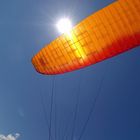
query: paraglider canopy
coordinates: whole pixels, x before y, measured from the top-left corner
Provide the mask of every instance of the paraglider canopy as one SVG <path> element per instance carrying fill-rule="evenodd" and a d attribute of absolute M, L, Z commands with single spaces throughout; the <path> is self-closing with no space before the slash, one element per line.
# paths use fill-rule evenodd
<path fill-rule="evenodd" d="M 59 30 L 63 33 L 69 31 L 69 34 L 63 34 L 59 37 L 46 46 L 33 57 L 32 62 L 35 68 L 39 73 L 52 75 L 55 74 L 60 74 L 68 72 L 82 68 L 96 63 L 117 55 L 135 47 L 140 45 L 140 0 L 119 0 L 91 15 L 82 21 L 78 24 L 71 30 L 71 22 L 67 19 L 63 19 L 59 21 L 57 25 Z"/>

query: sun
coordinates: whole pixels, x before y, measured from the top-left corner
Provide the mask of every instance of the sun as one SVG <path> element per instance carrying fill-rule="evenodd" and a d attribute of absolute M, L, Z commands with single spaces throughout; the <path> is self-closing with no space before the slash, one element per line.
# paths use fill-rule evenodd
<path fill-rule="evenodd" d="M 59 32 L 62 33 L 68 33 L 72 28 L 72 24 L 70 19 L 68 18 L 64 18 L 60 19 L 56 25 Z"/>

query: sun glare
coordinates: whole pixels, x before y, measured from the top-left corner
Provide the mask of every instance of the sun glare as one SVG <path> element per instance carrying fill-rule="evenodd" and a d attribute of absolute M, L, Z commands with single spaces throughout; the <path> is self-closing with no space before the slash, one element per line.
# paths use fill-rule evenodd
<path fill-rule="evenodd" d="M 57 26 L 58 29 L 60 33 L 68 33 L 72 28 L 72 24 L 70 20 L 71 19 L 65 18 L 63 18 L 59 20 L 56 26 Z"/>

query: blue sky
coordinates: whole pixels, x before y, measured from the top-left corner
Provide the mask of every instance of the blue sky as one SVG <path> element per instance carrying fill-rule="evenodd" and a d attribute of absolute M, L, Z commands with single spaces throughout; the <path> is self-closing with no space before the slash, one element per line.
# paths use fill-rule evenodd
<path fill-rule="evenodd" d="M 58 19 L 64 16 L 69 16 L 75 25 L 77 23 L 90 14 L 113 2 L 113 0 L 85 0 L 81 2 L 80 0 L 5 0 L 1 0 L 0 5 L 0 85 L 0 133 L 5 135 L 19 133 L 20 135 L 20 140 L 48 140 L 48 132 L 45 114 L 47 115 L 47 119 L 49 119 L 51 93 L 53 76 L 41 75 L 35 71 L 31 63 L 31 57 L 45 45 L 57 37 L 59 34 L 54 25 Z M 140 63 L 139 59 L 140 53 L 140 49 L 139 47 L 120 55 L 84 69 L 61 75 L 56 76 L 54 89 L 55 99 L 55 103 L 53 113 L 52 133 L 54 137 L 56 132 L 57 140 L 70 140 L 72 131 L 74 113 L 77 93 L 79 93 L 79 103 L 74 133 L 74 140 L 78 139 L 92 105 L 92 103 L 98 93 L 102 78 L 104 76 L 101 90 L 93 112 L 82 137 L 82 140 L 133 140 L 131 139 L 140 140 L 140 73 Z M 45 105 L 46 114 L 43 110 L 42 97 Z M 79 81 L 81 86 L 80 91 L 78 91 Z M 56 114 L 56 119 L 54 119 L 54 114 Z M 67 139 L 64 137 L 66 132 Z"/>

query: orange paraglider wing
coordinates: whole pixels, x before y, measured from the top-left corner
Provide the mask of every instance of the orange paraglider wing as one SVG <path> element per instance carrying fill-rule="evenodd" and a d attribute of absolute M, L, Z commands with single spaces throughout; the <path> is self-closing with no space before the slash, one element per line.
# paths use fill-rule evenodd
<path fill-rule="evenodd" d="M 119 0 L 106 7 L 91 15 L 82 21 L 77 25 L 68 33 L 62 35 L 48 45 L 41 49 L 32 59 L 32 63 L 38 72 L 44 74 L 58 74 L 68 72 L 88 66 L 104 60 L 108 58 L 112 57 L 140 45 L 140 0 Z"/>

